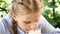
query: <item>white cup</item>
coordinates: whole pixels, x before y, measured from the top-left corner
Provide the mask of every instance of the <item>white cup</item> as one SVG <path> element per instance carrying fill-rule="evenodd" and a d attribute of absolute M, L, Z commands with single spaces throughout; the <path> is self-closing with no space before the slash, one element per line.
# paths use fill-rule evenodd
<path fill-rule="evenodd" d="M 28 31 L 28 33 L 26 34 L 41 34 L 41 29 L 38 29 L 34 31 L 32 30 Z"/>

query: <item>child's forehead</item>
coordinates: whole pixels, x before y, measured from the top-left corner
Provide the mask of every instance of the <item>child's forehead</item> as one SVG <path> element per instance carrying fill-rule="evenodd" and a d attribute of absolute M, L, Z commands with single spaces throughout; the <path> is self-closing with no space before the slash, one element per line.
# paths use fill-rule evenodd
<path fill-rule="evenodd" d="M 26 16 L 26 18 L 30 20 L 31 19 L 33 19 L 34 20 L 39 18 L 39 14 L 38 13 L 34 14 L 34 13 Z"/>
<path fill-rule="evenodd" d="M 37 14 L 32 13 L 34 14 L 31 13 L 31 14 L 19 15 L 17 16 L 20 18 L 24 18 L 28 20 L 29 19 L 30 20 L 31 19 L 35 19 L 39 18 L 40 14 L 36 13 Z"/>

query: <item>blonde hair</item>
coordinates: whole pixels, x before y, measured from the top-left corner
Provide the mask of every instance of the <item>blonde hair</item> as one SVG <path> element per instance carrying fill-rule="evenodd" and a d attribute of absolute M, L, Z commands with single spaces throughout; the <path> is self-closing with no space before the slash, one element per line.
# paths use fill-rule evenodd
<path fill-rule="evenodd" d="M 21 15 L 19 14 L 26 14 L 29 13 L 27 14 L 34 12 L 40 12 L 41 13 L 44 7 L 43 2 L 43 0 L 12 0 L 12 3 L 11 14 L 13 13 Z"/>
<path fill-rule="evenodd" d="M 11 12 L 11 16 L 14 12 L 15 15 L 26 14 L 39 12 L 41 13 L 43 10 L 44 9 L 43 0 L 12 0 L 12 5 Z M 12 27 L 13 32 L 14 34 L 18 34 L 17 28 L 17 24 L 16 21 L 13 20 Z"/>

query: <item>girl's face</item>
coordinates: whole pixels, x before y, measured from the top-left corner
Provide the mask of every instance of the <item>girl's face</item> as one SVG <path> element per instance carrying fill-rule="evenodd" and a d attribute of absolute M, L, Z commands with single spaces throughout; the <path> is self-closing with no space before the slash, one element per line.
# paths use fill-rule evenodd
<path fill-rule="evenodd" d="M 30 13 L 32 14 L 21 15 L 17 16 L 13 15 L 14 20 L 17 21 L 18 27 L 20 27 L 23 31 L 27 32 L 25 31 L 34 30 L 37 26 L 39 18 L 39 13 Z"/>

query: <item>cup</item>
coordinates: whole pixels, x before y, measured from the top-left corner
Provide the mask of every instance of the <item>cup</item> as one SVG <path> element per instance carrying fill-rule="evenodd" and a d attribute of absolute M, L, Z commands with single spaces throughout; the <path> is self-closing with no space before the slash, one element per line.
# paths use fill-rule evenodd
<path fill-rule="evenodd" d="M 41 29 L 37 29 L 33 31 L 33 30 L 28 31 L 27 34 L 41 34 Z"/>

